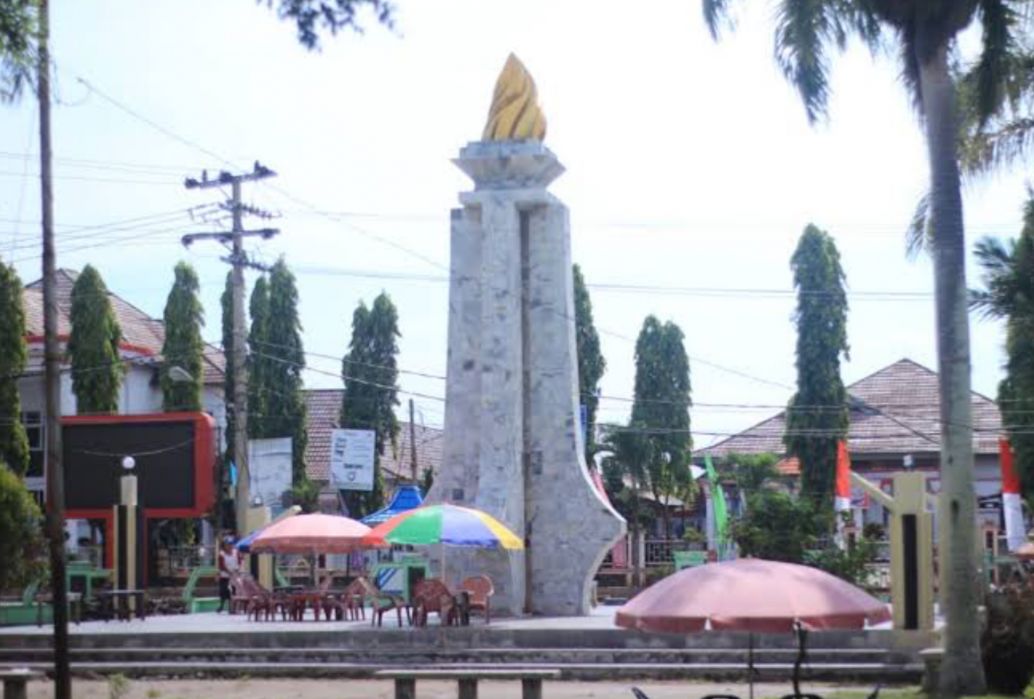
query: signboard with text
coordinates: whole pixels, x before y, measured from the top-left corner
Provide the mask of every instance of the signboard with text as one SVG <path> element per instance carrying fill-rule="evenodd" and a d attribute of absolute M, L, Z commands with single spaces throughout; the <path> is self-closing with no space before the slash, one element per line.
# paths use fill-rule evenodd
<path fill-rule="evenodd" d="M 330 463 L 332 480 L 336 487 L 342 490 L 372 491 L 374 483 L 375 432 L 371 430 L 334 429 L 331 436 L 331 456 Z"/>

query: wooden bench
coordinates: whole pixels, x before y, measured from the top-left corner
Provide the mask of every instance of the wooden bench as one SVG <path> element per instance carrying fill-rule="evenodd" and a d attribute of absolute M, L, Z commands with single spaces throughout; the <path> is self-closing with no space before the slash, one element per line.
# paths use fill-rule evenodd
<path fill-rule="evenodd" d="M 27 695 L 27 684 L 28 680 L 41 678 L 45 675 L 41 673 L 27 668 L 14 668 L 8 669 L 0 670 L 0 678 L 3 684 L 3 699 L 26 699 Z"/>
<path fill-rule="evenodd" d="M 520 680 L 522 684 L 522 699 L 542 699 L 542 681 L 546 679 L 557 679 L 562 675 L 559 669 L 481 669 L 472 668 L 468 669 L 381 670 L 374 673 L 375 677 L 395 680 L 395 699 L 416 699 L 416 679 L 445 680 L 458 680 L 459 699 L 477 699 L 477 684 L 479 680 Z"/>

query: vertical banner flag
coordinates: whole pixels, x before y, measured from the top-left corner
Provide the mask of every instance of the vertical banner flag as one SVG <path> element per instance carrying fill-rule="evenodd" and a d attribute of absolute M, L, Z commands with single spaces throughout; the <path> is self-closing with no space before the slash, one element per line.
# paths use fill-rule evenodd
<path fill-rule="evenodd" d="M 999 449 L 1002 489 L 1002 508 L 1008 548 L 1013 551 L 1026 542 L 1026 536 L 1022 508 L 1020 481 L 1014 465 L 1012 449 L 1007 438 L 999 437 Z"/>
<path fill-rule="evenodd" d="M 843 513 L 850 512 L 852 508 L 851 499 L 850 461 L 846 441 L 842 439 L 837 441 L 837 452 L 835 472 L 834 511 L 836 515 L 836 537 L 837 543 L 841 548 L 845 545 L 843 532 L 845 524 Z"/>
<path fill-rule="evenodd" d="M 720 484 L 719 479 L 709 454 L 705 454 L 705 463 L 710 489 L 710 493 L 716 538 L 719 547 L 726 543 L 728 534 L 728 518 L 727 507 L 723 491 Z"/>

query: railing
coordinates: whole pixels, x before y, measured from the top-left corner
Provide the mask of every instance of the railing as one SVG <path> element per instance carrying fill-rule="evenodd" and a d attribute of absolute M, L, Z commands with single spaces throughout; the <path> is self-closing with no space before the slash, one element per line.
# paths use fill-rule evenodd
<path fill-rule="evenodd" d="M 157 553 L 157 570 L 159 577 L 169 577 L 188 576 L 192 570 L 200 566 L 212 566 L 216 565 L 214 548 L 202 546 L 193 546 L 189 547 L 178 547 L 158 548 Z"/>

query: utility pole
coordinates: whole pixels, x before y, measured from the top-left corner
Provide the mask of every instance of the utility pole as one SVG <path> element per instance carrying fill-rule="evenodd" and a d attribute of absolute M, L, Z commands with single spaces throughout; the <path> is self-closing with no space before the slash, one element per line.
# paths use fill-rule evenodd
<path fill-rule="evenodd" d="M 50 98 L 49 23 L 49 0 L 40 0 L 38 12 L 38 85 L 42 227 L 42 261 L 44 308 L 44 360 L 46 429 L 45 446 L 47 503 L 47 531 L 49 542 L 51 585 L 53 605 L 54 685 L 55 699 L 71 699 L 69 655 L 67 590 L 64 531 L 64 479 L 61 449 L 60 363 L 62 354 L 58 339 L 58 305 L 56 291 L 56 258 L 54 240 Z"/>
<path fill-rule="evenodd" d="M 416 440 L 414 412 L 414 402 L 411 397 L 408 402 L 409 408 L 410 446 L 411 456 L 411 472 L 413 483 L 418 483 L 418 468 L 416 448 Z"/>
<path fill-rule="evenodd" d="M 181 238 L 183 245 L 188 246 L 198 240 L 216 240 L 229 248 L 230 255 L 221 259 L 232 266 L 233 353 L 231 358 L 234 376 L 233 398 L 234 424 L 233 444 L 237 471 L 237 482 L 235 496 L 236 530 L 241 535 L 246 534 L 246 516 L 250 503 L 248 459 L 246 337 L 247 337 L 244 304 L 245 285 L 244 267 L 262 267 L 256 263 L 251 262 L 243 248 L 243 238 L 257 236 L 267 240 L 280 232 L 276 229 L 266 228 L 250 231 L 244 230 L 242 222 L 244 212 L 268 218 L 267 213 L 241 203 L 241 183 L 276 176 L 275 172 L 255 161 L 253 172 L 235 175 L 223 170 L 215 179 L 209 180 L 205 171 L 200 180 L 189 178 L 184 181 L 187 189 L 204 189 L 229 185 L 231 189 L 231 199 L 223 206 L 232 213 L 232 232 L 189 233 Z"/>

